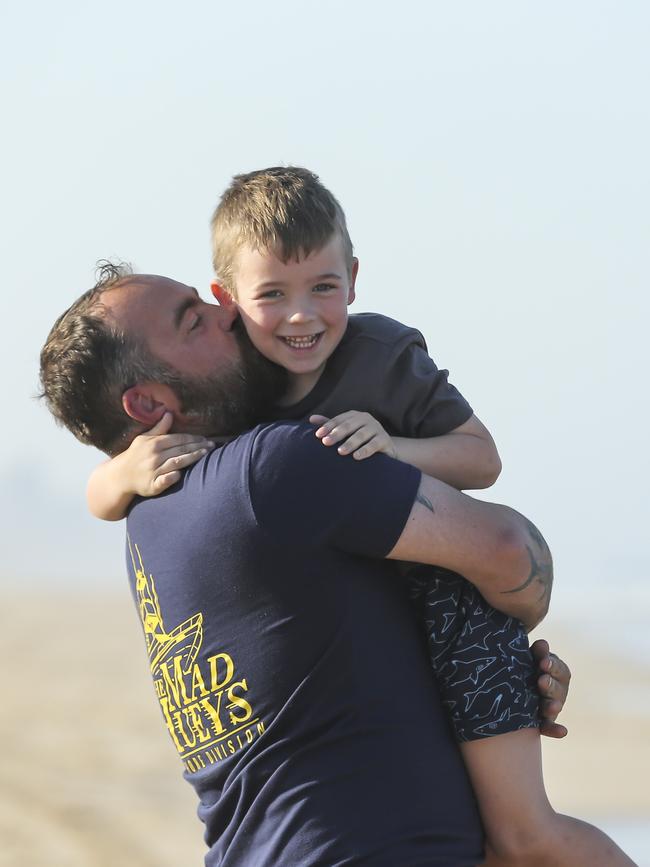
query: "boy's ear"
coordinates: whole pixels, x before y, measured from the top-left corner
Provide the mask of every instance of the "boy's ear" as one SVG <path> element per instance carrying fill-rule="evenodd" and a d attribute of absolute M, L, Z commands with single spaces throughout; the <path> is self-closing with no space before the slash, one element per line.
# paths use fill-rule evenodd
<path fill-rule="evenodd" d="M 220 305 L 226 307 L 231 307 L 235 305 L 235 300 L 232 294 L 220 284 L 215 281 L 211 282 L 211 290 L 213 295 Z"/>
<path fill-rule="evenodd" d="M 355 256 L 352 261 L 352 265 L 350 275 L 350 284 L 348 294 L 348 305 L 352 304 L 355 299 L 355 285 L 358 273 L 359 265 L 359 261 Z"/>
<path fill-rule="evenodd" d="M 179 411 L 179 403 L 173 391 L 167 386 L 156 383 L 148 383 L 129 387 L 122 395 L 122 405 L 125 412 L 128 416 L 146 426 L 151 427 L 159 421 L 166 412 L 170 411 L 174 413 Z"/>

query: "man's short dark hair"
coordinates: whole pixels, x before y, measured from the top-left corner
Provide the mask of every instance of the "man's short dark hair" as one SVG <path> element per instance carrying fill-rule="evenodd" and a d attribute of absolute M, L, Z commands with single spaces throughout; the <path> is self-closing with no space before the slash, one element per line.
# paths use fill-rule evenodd
<path fill-rule="evenodd" d="M 81 441 L 112 455 L 122 451 L 129 443 L 133 432 L 143 428 L 123 411 L 121 399 L 125 390 L 143 379 L 150 378 L 152 369 L 156 364 L 147 349 L 123 331 L 112 326 L 103 314 L 102 296 L 107 291 L 117 287 L 133 276 L 131 266 L 102 261 L 98 265 L 95 285 L 74 302 L 56 321 L 41 352 L 40 361 L 41 396 L 59 424 L 64 425 Z"/>
<path fill-rule="evenodd" d="M 113 325 L 102 300 L 103 293 L 137 277 L 129 267 L 102 262 L 95 286 L 79 298 L 55 323 L 42 350 L 40 367 L 41 395 L 57 422 L 65 426 L 83 443 L 93 445 L 112 456 L 127 448 L 135 436 L 145 430 L 145 426 L 129 417 L 122 405 L 122 396 L 127 389 L 140 383 L 153 382 L 168 385 L 178 397 L 185 431 L 220 437 L 235 436 L 269 417 L 271 408 L 286 388 L 287 371 L 260 355 L 252 345 L 239 319 L 232 328 L 239 345 L 239 358 L 230 365 L 223 365 L 205 377 L 182 373 L 154 355 L 144 341 Z"/>

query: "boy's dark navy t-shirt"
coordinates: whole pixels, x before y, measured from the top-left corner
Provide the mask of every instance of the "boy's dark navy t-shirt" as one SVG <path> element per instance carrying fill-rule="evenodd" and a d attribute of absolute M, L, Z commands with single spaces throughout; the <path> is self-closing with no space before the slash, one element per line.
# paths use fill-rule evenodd
<path fill-rule="evenodd" d="M 438 698 L 421 637 L 394 564 L 383 559 L 400 537 L 414 501 L 421 474 L 414 468 L 379 455 L 361 463 L 341 456 L 315 439 L 312 427 L 283 423 L 256 429 L 215 451 L 189 470 L 179 485 L 160 497 L 137 502 L 128 517 L 128 563 L 144 632 L 156 694 L 166 726 L 200 800 L 199 815 L 206 825 L 207 865 L 401 865 L 473 865 L 482 859 L 482 834 L 472 791 Z"/>

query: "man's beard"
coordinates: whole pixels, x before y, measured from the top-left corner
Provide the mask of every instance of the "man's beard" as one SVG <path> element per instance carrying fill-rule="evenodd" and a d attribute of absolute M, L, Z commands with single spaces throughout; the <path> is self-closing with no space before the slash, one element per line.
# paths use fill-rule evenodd
<path fill-rule="evenodd" d="M 235 436 L 270 418 L 272 408 L 286 390 L 288 377 L 286 370 L 263 357 L 252 344 L 240 320 L 236 320 L 234 328 L 240 350 L 240 358 L 226 368 L 222 365 L 215 373 L 199 377 L 183 374 L 165 365 L 157 372 L 156 381 L 170 386 L 178 397 L 183 418 L 174 425 L 173 429 L 199 433 L 208 436 L 222 438 Z"/>

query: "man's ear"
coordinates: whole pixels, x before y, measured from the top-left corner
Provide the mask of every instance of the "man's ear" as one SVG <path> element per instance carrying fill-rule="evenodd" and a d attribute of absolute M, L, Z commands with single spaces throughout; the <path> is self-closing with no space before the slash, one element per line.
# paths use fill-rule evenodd
<path fill-rule="evenodd" d="M 179 408 L 178 401 L 173 391 L 167 386 L 155 383 L 132 386 L 122 394 L 122 406 L 127 415 L 136 421 L 148 427 L 155 425 L 167 411 L 177 412 Z"/>
<path fill-rule="evenodd" d="M 348 305 L 352 304 L 355 299 L 355 285 L 358 273 L 359 265 L 359 261 L 355 256 L 352 261 L 352 265 L 350 275 L 350 284 L 348 292 Z"/>
<path fill-rule="evenodd" d="M 226 289 L 220 284 L 215 281 L 211 282 L 211 290 L 213 295 L 220 305 L 226 307 L 233 307 L 236 303 L 232 293 Z"/>

